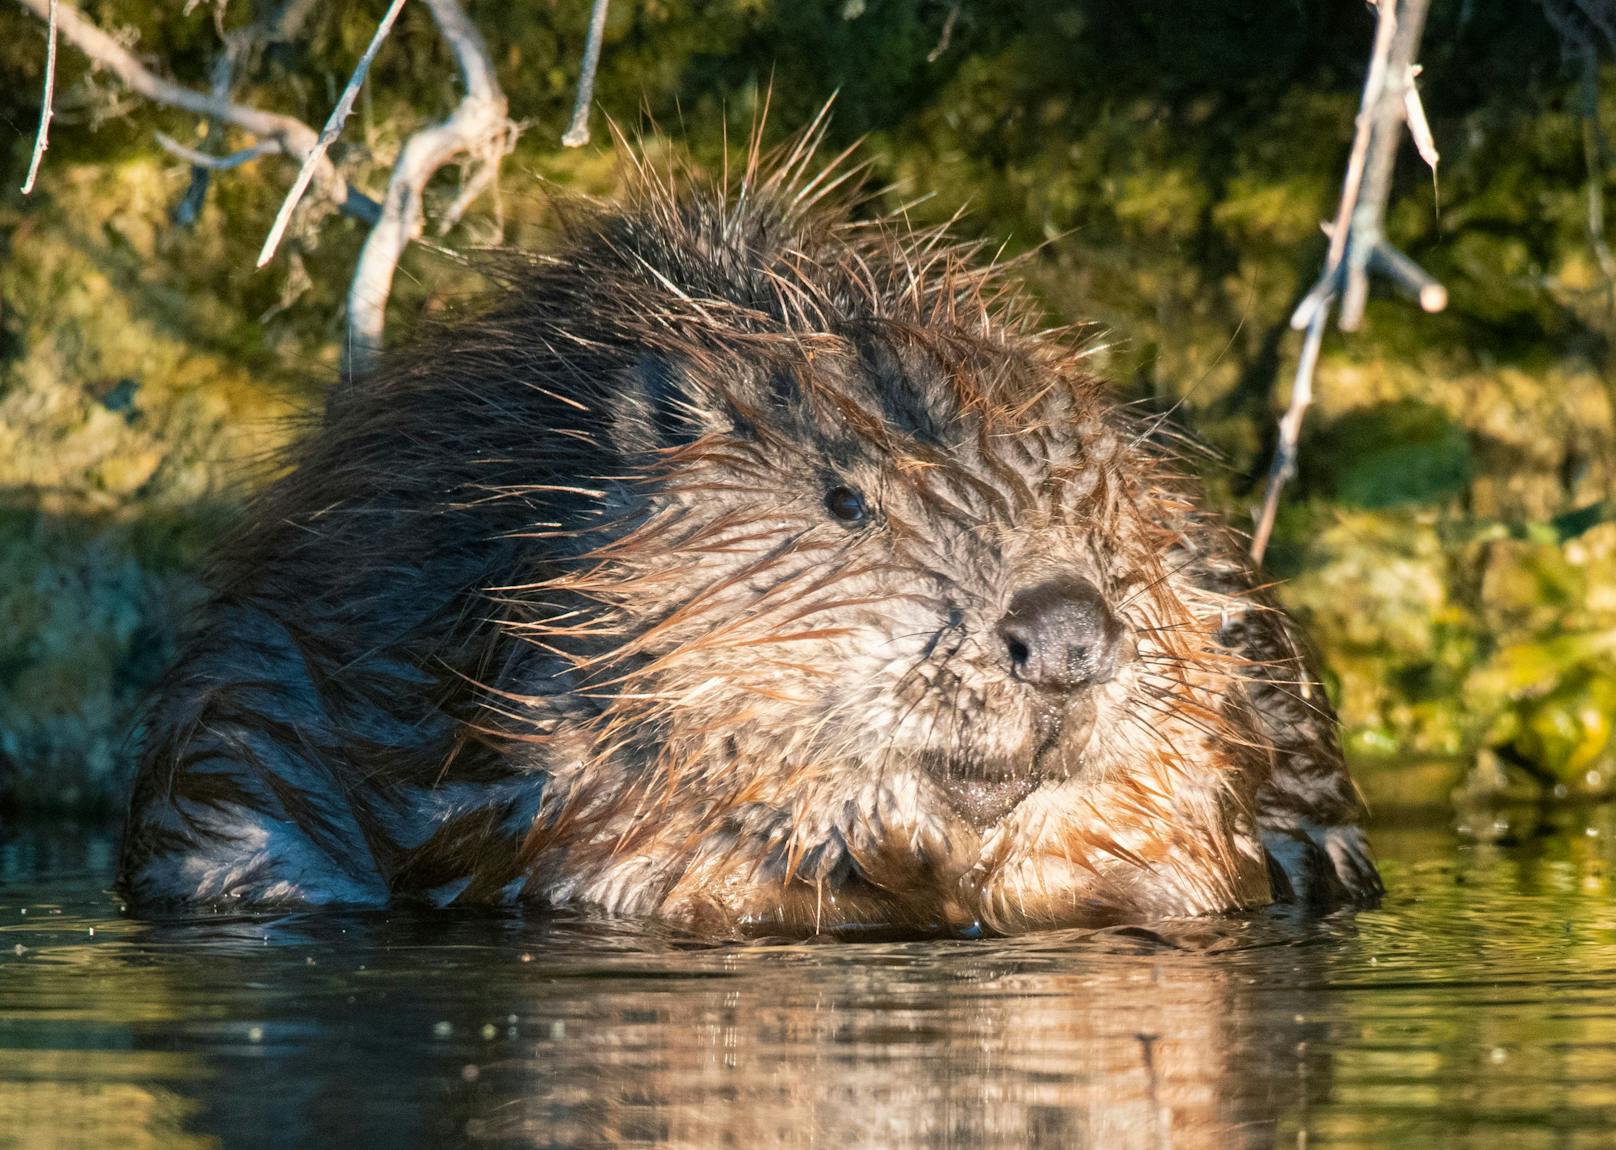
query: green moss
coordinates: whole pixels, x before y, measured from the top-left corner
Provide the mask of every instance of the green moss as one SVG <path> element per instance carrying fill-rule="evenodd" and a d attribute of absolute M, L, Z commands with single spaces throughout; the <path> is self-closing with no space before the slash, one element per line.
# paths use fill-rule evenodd
<path fill-rule="evenodd" d="M 1310 483 L 1340 503 L 1371 508 L 1410 504 L 1441 505 L 1467 489 L 1473 467 L 1467 430 L 1434 405 L 1411 399 L 1353 411 L 1321 430 L 1308 450 L 1306 461 Z"/>

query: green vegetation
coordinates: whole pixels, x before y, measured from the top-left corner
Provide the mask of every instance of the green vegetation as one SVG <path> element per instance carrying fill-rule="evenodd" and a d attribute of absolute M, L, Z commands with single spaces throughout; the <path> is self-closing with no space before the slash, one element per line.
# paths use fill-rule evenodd
<path fill-rule="evenodd" d="M 1439 183 L 1409 153 L 1393 195 L 1392 238 L 1450 288 L 1450 311 L 1430 318 L 1400 299 L 1375 299 L 1363 333 L 1328 340 L 1301 463 L 1269 557 L 1285 598 L 1312 619 L 1371 796 L 1445 803 L 1452 791 L 1604 793 L 1616 778 L 1616 551 L 1613 339 L 1616 295 L 1590 245 L 1580 83 L 1536 4 L 1475 0 L 1433 11 L 1421 84 L 1443 159 Z M 1318 221 L 1332 211 L 1372 25 L 1360 5 L 965 0 L 948 48 L 928 62 L 950 9 L 947 0 L 799 4 L 773 0 L 649 0 L 613 6 L 597 99 L 630 128 L 641 106 L 704 164 L 746 134 L 772 78 L 771 134 L 785 135 L 839 89 L 833 143 L 868 137 L 864 152 L 893 204 L 931 192 L 910 214 L 927 223 L 969 205 L 961 229 L 1030 254 L 1029 275 L 1054 317 L 1100 323 L 1114 340 L 1104 364 L 1125 392 L 1170 407 L 1226 457 L 1209 481 L 1237 516 L 1255 503 L 1298 340 L 1285 321 L 1322 263 Z M 195 140 L 193 119 L 128 101 L 103 77 L 87 96 L 83 57 L 63 46 L 57 120 L 38 192 L 18 196 L 36 118 L 43 29 L 18 9 L 0 6 L 0 117 L 10 134 L 0 245 L 0 788 L 33 805 L 85 806 L 112 801 L 131 707 L 168 649 L 201 544 L 214 535 L 285 412 L 315 405 L 335 366 L 340 300 L 363 232 L 336 216 L 305 227 L 271 270 L 248 271 L 292 171 L 272 158 L 217 177 L 194 226 L 169 221 L 189 173 L 154 146 L 153 130 Z M 538 176 L 564 187 L 609 192 L 612 161 L 602 148 L 560 151 L 588 6 L 488 3 L 467 4 L 490 44 L 515 116 L 530 125 L 502 181 L 506 239 L 540 243 L 548 208 Z M 411 7 L 384 51 L 339 151 L 377 191 L 401 135 L 453 102 L 452 63 L 422 9 Z M 379 5 L 328 5 L 298 42 L 270 50 L 237 97 L 320 123 L 370 33 Z M 214 7 L 114 0 L 85 7 L 102 26 L 138 31 L 138 49 L 183 82 L 204 88 L 218 41 Z M 418 247 L 401 268 L 390 331 L 466 284 L 449 260 Z M 492 209 L 474 213 L 446 242 L 481 243 L 495 234 Z M 1604 75 L 1601 118 L 1616 125 L 1616 68 Z M 249 4 L 222 5 L 226 26 L 246 21 Z M 441 205 L 457 190 L 447 174 L 430 189 Z"/>

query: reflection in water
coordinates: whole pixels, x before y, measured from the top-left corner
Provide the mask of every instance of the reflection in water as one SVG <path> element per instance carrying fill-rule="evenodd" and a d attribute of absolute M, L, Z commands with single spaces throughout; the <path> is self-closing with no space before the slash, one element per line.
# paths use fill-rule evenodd
<path fill-rule="evenodd" d="M 453 1103 L 473 1136 L 536 1145 L 664 1143 L 694 1147 L 818 1142 L 828 1146 L 1228 1146 L 1240 1143 L 1236 1133 L 1272 1127 L 1277 1111 L 1305 1103 L 1306 1084 L 1323 1076 L 1320 1060 L 1307 1054 L 1294 1002 L 1256 1002 L 1253 984 L 1209 955 L 1171 954 L 1047 940 L 1045 951 L 1017 948 L 937 959 L 894 950 L 844 963 L 801 951 L 711 959 L 711 977 L 660 992 L 633 977 L 618 987 L 567 988 L 547 1002 L 546 1034 L 484 1066 Z M 503 1106 L 484 1107 L 487 1096 L 507 1100 Z"/>
<path fill-rule="evenodd" d="M 1383 910 L 1314 923 L 1267 915 L 1133 931 L 1049 934 L 1010 941 L 706 947 L 647 926 L 432 913 L 128 921 L 101 890 L 111 860 L 58 835 L 0 850 L 0 1146 L 639 1146 L 1101 1147 L 1386 1146 L 1432 1135 L 1476 1147 L 1616 1145 L 1616 910 L 1609 889 L 1609 816 L 1602 837 L 1558 834 L 1469 847 L 1438 831 L 1380 833 L 1395 891 Z"/>

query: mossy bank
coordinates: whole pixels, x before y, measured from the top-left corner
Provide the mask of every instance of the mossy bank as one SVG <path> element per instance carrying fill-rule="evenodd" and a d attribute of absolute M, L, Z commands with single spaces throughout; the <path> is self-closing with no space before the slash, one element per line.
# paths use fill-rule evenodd
<path fill-rule="evenodd" d="M 1616 546 L 1612 355 L 1616 295 L 1591 244 L 1584 86 L 1537 5 L 1481 0 L 1433 12 L 1421 83 L 1443 158 L 1437 181 L 1409 154 L 1399 172 L 1390 222 L 1395 241 L 1445 281 L 1453 304 L 1434 318 L 1393 297 L 1373 300 L 1365 331 L 1327 342 L 1301 464 L 1269 561 L 1286 602 L 1312 621 L 1370 798 L 1425 803 L 1503 792 L 1603 794 L 1616 778 Z M 1055 320 L 1094 322 L 1108 332 L 1105 364 L 1124 391 L 1177 414 L 1224 455 L 1209 479 L 1237 516 L 1255 503 L 1296 346 L 1287 316 L 1318 271 L 1372 27 L 1362 9 L 1287 5 L 1238 12 L 1157 0 L 1141 4 L 965 2 L 944 45 L 947 0 L 865 0 L 833 5 L 671 0 L 613 7 L 597 95 L 604 109 L 632 124 L 643 100 L 677 146 L 716 164 L 724 137 L 743 139 L 772 78 L 772 122 L 783 136 L 840 88 L 833 134 L 844 143 L 861 135 L 888 206 L 931 195 L 909 210 L 922 223 L 968 208 L 961 227 L 1028 256 L 1028 274 Z M 17 8 L 0 10 L 0 107 L 10 140 L 0 238 L 0 792 L 26 808 L 113 808 L 125 787 L 129 716 L 172 651 L 202 552 L 256 481 L 289 413 L 317 407 L 339 364 L 340 300 L 363 232 L 339 216 L 309 222 L 270 270 L 249 270 L 292 172 L 276 159 L 215 175 L 199 219 L 184 227 L 171 218 L 191 175 L 154 145 L 153 130 L 194 141 L 195 121 L 131 101 L 63 46 L 57 120 L 38 191 L 18 195 L 37 113 L 44 30 Z M 548 208 L 541 182 L 609 194 L 614 176 L 607 150 L 560 151 L 587 8 L 470 3 L 525 135 L 503 169 L 503 239 L 541 244 Z M 378 63 L 338 156 L 376 191 L 402 135 L 453 102 L 452 66 L 424 11 L 409 9 Z M 302 39 L 266 54 L 237 97 L 320 122 L 370 33 L 372 14 L 347 6 L 315 17 Z M 218 44 L 214 10 L 118 0 L 84 7 L 179 80 L 203 88 Z M 417 247 L 399 274 L 389 333 L 470 285 L 453 262 Z M 442 242 L 465 247 L 496 236 L 488 201 Z M 1601 73 L 1600 119 L 1616 124 L 1616 68 Z M 442 205 L 457 191 L 448 173 L 428 191 Z M 221 8 L 226 27 L 252 15 L 240 3 Z"/>

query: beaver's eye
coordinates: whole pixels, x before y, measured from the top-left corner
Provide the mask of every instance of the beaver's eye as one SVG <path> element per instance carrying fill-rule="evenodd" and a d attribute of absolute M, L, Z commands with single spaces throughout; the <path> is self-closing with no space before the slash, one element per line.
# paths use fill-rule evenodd
<path fill-rule="evenodd" d="M 851 525 L 865 522 L 870 515 L 863 495 L 858 490 L 845 486 L 835 486 L 828 491 L 826 497 L 826 507 L 834 517 L 840 521 Z"/>

